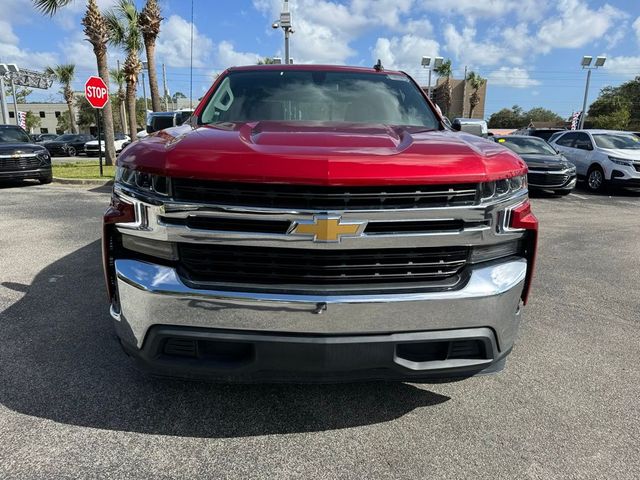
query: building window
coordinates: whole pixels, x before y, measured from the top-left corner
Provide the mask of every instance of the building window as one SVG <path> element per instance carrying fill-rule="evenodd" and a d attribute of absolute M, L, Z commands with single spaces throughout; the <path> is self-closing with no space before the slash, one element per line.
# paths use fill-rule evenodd
<path fill-rule="evenodd" d="M 14 111 L 9 111 L 9 118 L 15 118 L 15 116 Z"/>
<path fill-rule="evenodd" d="M 44 111 L 40 111 L 39 114 L 40 118 L 45 118 L 45 113 Z"/>
<path fill-rule="evenodd" d="M 55 117 L 58 118 L 60 117 L 61 113 L 60 111 L 55 111 Z"/>
<path fill-rule="evenodd" d="M 48 128 L 40 128 L 40 132 L 41 134 L 45 134 L 49 133 L 48 130 Z"/>

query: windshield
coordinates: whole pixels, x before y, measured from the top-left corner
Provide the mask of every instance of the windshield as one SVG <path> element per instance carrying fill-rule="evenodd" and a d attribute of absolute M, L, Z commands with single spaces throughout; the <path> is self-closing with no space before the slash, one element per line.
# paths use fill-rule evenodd
<path fill-rule="evenodd" d="M 593 135 L 595 143 L 598 147 L 608 149 L 631 149 L 636 150 L 640 149 L 640 138 L 634 135 L 628 134 L 595 134 Z"/>
<path fill-rule="evenodd" d="M 558 153 L 545 141 L 536 137 L 529 137 L 525 138 L 519 137 L 508 138 L 508 137 L 498 138 L 498 142 L 515 152 L 519 154 L 532 154 L 555 155 Z"/>
<path fill-rule="evenodd" d="M 59 141 L 70 141 L 75 139 L 75 135 L 69 134 L 65 135 L 61 135 L 54 140 Z"/>
<path fill-rule="evenodd" d="M 436 117 L 417 88 L 406 75 L 334 71 L 287 70 L 246 71 L 231 72 L 220 84 L 206 105 L 200 119 L 202 123 L 231 122 L 246 122 L 266 120 L 279 121 L 298 121 L 372 123 L 419 126 L 434 129 L 439 127 Z"/>
<path fill-rule="evenodd" d="M 22 130 L 18 128 L 2 128 L 0 131 L 0 143 L 31 143 L 31 140 L 28 134 L 27 134 Z"/>

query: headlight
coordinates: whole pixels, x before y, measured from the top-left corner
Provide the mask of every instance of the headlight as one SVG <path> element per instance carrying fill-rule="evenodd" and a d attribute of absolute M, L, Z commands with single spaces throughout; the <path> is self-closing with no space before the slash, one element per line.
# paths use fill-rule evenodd
<path fill-rule="evenodd" d="M 115 177 L 115 182 L 144 192 L 155 193 L 160 195 L 167 196 L 170 194 L 170 179 L 166 177 L 147 173 L 122 167 L 117 167 Z"/>
<path fill-rule="evenodd" d="M 50 159 L 50 157 L 47 151 L 39 151 L 36 155 L 37 158 L 42 161 L 48 162 Z"/>
<path fill-rule="evenodd" d="M 481 195 L 483 201 L 504 198 L 511 196 L 527 188 L 527 175 L 521 175 L 491 182 L 486 182 L 481 185 Z"/>
<path fill-rule="evenodd" d="M 609 156 L 609 160 L 613 162 L 615 164 L 625 166 L 633 166 L 633 162 L 632 161 L 620 158 Z"/>

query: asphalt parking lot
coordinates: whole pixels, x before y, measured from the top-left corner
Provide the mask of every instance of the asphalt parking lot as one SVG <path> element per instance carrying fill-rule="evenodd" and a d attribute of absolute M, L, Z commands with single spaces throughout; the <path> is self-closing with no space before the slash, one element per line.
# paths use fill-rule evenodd
<path fill-rule="evenodd" d="M 592 195 L 580 190 L 568 197 L 536 196 L 532 204 L 541 224 L 540 249 L 532 300 L 526 309 L 519 340 L 502 374 L 469 379 L 457 383 L 230 386 L 154 379 L 136 371 L 121 351 L 112 333 L 100 263 L 100 216 L 109 198 L 106 190 L 33 184 L 0 188 L 0 479 L 102 478 L 412 478 L 636 479 L 640 477 L 640 359 L 640 303 L 638 292 L 640 265 L 640 192 L 616 192 L 610 195 Z"/>

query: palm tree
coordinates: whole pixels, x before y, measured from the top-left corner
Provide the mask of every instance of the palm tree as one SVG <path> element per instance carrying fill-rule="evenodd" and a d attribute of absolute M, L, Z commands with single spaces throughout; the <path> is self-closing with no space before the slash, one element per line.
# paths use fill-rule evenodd
<path fill-rule="evenodd" d="M 129 125 L 129 134 L 132 139 L 136 138 L 137 129 L 136 110 L 136 97 L 138 77 L 142 69 L 142 64 L 139 58 L 139 54 L 142 49 L 142 37 L 138 22 L 139 14 L 133 0 L 118 0 L 114 8 L 108 11 L 104 16 L 110 32 L 109 43 L 122 48 L 126 53 L 126 58 L 122 69 L 125 77 L 126 87 L 126 97 Z"/>
<path fill-rule="evenodd" d="M 73 108 L 74 98 L 74 93 L 71 85 L 75 76 L 75 64 L 61 64 L 54 67 L 47 67 L 45 70 L 45 74 L 55 79 L 62 87 L 62 92 L 68 107 L 71 128 L 73 133 L 78 134 L 79 131 Z"/>
<path fill-rule="evenodd" d="M 96 58 L 98 73 L 105 83 L 109 85 L 109 75 L 107 59 L 107 42 L 109 37 L 105 20 L 98 7 L 95 0 L 87 0 L 87 9 L 82 21 L 84 28 L 84 32 L 88 40 L 92 45 Z M 111 103 L 108 101 L 103 109 L 103 122 L 105 142 L 105 165 L 113 165 L 115 162 L 115 157 L 113 113 Z M 32 0 L 36 8 L 46 15 L 52 16 L 60 9 L 70 4 L 74 0 Z"/>
<path fill-rule="evenodd" d="M 443 78 L 445 79 L 441 87 L 442 91 L 442 99 L 444 115 L 448 116 L 451 108 L 452 88 L 450 80 L 452 73 L 452 63 L 450 59 L 447 59 L 442 62 L 442 64 L 434 69 L 439 78 Z"/>
<path fill-rule="evenodd" d="M 470 97 L 469 118 L 472 118 L 473 113 L 476 107 L 480 101 L 479 91 L 486 82 L 486 79 L 481 77 L 480 75 L 472 71 L 468 74 L 467 81 L 473 90 L 473 91 Z"/>
<path fill-rule="evenodd" d="M 118 86 L 117 96 L 119 104 L 120 119 L 122 131 L 123 132 L 127 131 L 127 127 L 125 107 L 125 101 L 126 97 L 125 92 L 123 87 L 125 83 L 125 76 L 123 70 L 119 69 L 110 69 L 111 80 L 117 84 Z"/>
<path fill-rule="evenodd" d="M 157 0 L 148 0 L 140 13 L 138 19 L 138 24 L 142 33 L 148 65 L 148 74 L 150 91 L 152 103 L 152 108 L 154 112 L 161 111 L 161 102 L 159 93 L 155 54 L 155 43 L 160 31 L 160 25 L 162 20 L 161 13 Z"/>

